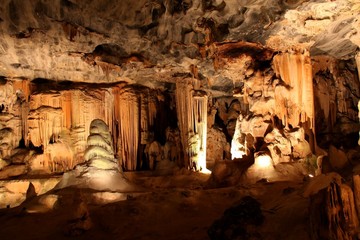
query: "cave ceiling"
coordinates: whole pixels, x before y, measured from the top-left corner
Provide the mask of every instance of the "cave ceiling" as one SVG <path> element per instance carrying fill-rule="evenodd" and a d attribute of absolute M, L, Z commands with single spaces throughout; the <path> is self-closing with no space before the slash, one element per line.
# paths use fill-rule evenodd
<path fill-rule="evenodd" d="M 276 52 L 298 49 L 310 51 L 311 56 L 328 55 L 337 59 L 351 59 L 360 46 L 360 4 L 359 0 L 319 1 L 293 0 L 139 0 L 50 0 L 3 0 L 0 9 L 0 75 L 5 78 L 34 80 L 41 79 L 64 81 L 96 83 L 121 82 L 137 83 L 150 87 L 170 87 L 175 78 L 194 77 L 204 81 L 202 85 L 216 93 L 227 94 L 234 90 L 234 79 L 239 78 L 241 65 L 246 66 L 249 59 L 268 65 Z"/>

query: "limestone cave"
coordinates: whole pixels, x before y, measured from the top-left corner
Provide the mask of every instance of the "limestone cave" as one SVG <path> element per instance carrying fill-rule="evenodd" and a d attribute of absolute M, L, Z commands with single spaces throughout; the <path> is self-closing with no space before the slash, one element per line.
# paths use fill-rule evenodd
<path fill-rule="evenodd" d="M 213 240 L 289 240 L 360 240 L 360 0 L 0 0 L 0 238 L 6 240 L 81 239 L 164 240 L 208 239 Z"/>

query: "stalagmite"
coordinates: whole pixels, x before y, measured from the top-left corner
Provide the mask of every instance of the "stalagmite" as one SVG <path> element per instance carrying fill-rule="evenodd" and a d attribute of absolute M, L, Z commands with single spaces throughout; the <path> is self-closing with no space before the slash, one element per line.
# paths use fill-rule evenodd
<path fill-rule="evenodd" d="M 87 147 L 85 155 L 85 162 L 76 166 L 74 170 L 65 173 L 56 188 L 63 188 L 71 186 L 79 188 L 89 188 L 104 191 L 126 191 L 133 190 L 134 188 L 123 175 L 118 163 L 113 154 L 112 142 L 112 138 L 107 125 L 103 120 L 95 119 L 91 122 L 89 129 L 90 135 L 87 142 Z M 97 136 L 94 139 L 93 136 Z"/>
<path fill-rule="evenodd" d="M 181 79 L 176 82 L 176 98 L 178 122 L 181 135 L 181 140 L 185 154 L 185 167 L 202 171 L 207 171 L 206 166 L 206 156 L 207 122 L 207 108 L 208 102 L 206 93 L 194 90 L 194 86 L 195 84 L 193 79 Z"/>

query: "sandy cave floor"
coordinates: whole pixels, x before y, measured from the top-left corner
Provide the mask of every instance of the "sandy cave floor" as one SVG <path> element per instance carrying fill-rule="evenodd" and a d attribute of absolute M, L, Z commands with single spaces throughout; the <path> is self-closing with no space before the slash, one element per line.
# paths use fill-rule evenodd
<path fill-rule="evenodd" d="M 240 185 L 232 187 L 210 189 L 206 189 L 206 182 L 209 176 L 201 173 L 185 173 L 169 176 L 157 176 L 149 172 L 134 172 L 125 174 L 134 183 L 143 187 L 144 191 L 140 193 L 130 194 L 127 200 L 101 205 L 95 204 L 88 200 L 90 190 L 66 189 L 52 193 L 60 196 L 55 208 L 45 213 L 29 213 L 26 209 L 26 203 L 16 208 L 10 209 L 4 209 L 0 211 L 0 235 L 2 240 L 13 239 L 132 239 L 144 240 L 149 239 L 165 240 L 208 239 L 207 231 L 214 221 L 222 216 L 225 210 L 240 200 L 244 196 L 252 196 L 260 202 L 265 221 L 259 229 L 262 239 L 309 239 L 308 232 L 308 199 L 303 197 L 304 182 L 278 182 L 270 183 L 264 182 L 251 185 Z M 80 230 L 70 230 L 80 222 Z"/>

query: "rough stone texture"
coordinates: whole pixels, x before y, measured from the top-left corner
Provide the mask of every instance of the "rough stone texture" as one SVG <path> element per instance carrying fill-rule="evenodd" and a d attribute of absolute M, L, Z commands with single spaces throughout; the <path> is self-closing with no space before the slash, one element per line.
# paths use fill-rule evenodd
<path fill-rule="evenodd" d="M 230 146 L 228 142 L 227 143 L 226 138 L 223 132 L 218 129 L 214 128 L 209 128 L 207 134 L 207 154 L 206 159 L 207 167 L 208 169 L 212 169 L 212 168 L 216 162 L 228 158 L 229 161 L 230 157 Z"/>
<path fill-rule="evenodd" d="M 48 2 L 32 0 L 25 3 L 15 0 L 7 0 L 2 3 L 0 32 L 1 36 L 1 51 L 3 55 L 0 65 L 0 75 L 11 77 L 25 77 L 30 79 L 43 78 L 49 79 L 94 82 L 102 82 L 123 80 L 140 82 L 150 85 L 156 84 L 153 79 L 169 81 L 169 76 L 178 73 L 191 73 L 190 65 L 198 65 L 198 75 L 223 83 L 227 81 L 210 68 L 218 47 L 215 43 L 228 42 L 260 42 L 276 50 L 286 50 L 293 46 L 311 48 L 312 54 L 329 54 L 337 58 L 349 58 L 354 54 L 360 43 L 358 30 L 359 18 L 358 12 L 359 6 L 356 0 L 331 2 L 297 1 L 278 2 L 273 0 L 261 1 L 202 1 L 198 0 L 174 1 L 139 1 L 135 2 L 128 0 L 108 1 L 56 1 Z"/>

